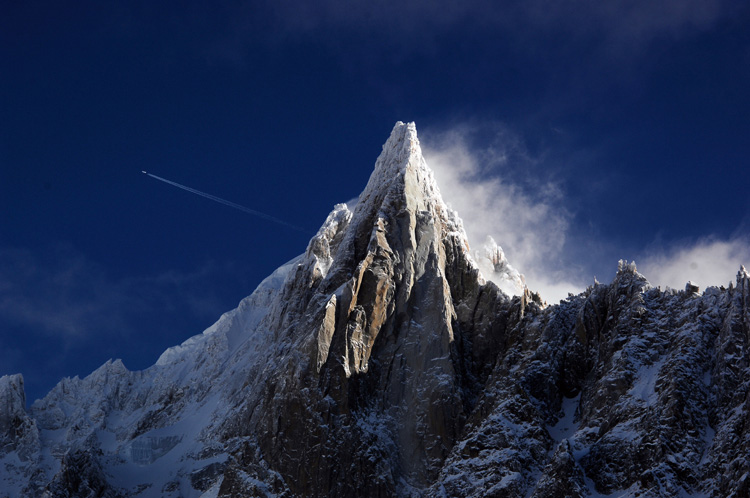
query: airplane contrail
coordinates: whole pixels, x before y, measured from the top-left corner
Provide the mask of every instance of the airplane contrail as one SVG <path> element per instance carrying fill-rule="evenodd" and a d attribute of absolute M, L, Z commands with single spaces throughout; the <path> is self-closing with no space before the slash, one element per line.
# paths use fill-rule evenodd
<path fill-rule="evenodd" d="M 265 213 L 251 209 L 235 203 L 212 195 L 183 185 L 144 171 L 142 171 L 143 174 L 168 184 L 211 200 L 264 219 L 287 227 L 307 235 L 311 235 L 309 231 L 280 219 L 274 217 Z"/>

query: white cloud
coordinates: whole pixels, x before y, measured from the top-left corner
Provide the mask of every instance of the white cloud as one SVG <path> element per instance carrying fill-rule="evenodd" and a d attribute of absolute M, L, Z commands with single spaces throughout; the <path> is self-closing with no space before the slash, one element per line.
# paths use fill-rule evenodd
<path fill-rule="evenodd" d="M 566 297 L 569 292 L 578 293 L 592 281 L 595 274 L 607 273 L 616 267 L 616 259 L 627 257 L 608 240 L 585 240 L 580 232 L 574 235 L 572 214 L 566 206 L 570 205 L 560 184 L 554 180 L 553 168 L 544 158 L 531 156 L 521 138 L 503 125 L 463 125 L 446 130 L 421 132 L 421 143 L 427 163 L 432 168 L 444 199 L 462 217 L 472 248 L 478 248 L 487 235 L 491 235 L 503 249 L 511 265 L 525 275 L 528 287 L 550 303 Z M 639 271 L 654 285 L 682 289 L 690 279 L 701 287 L 726 285 L 734 280 L 741 264 L 750 265 L 750 239 L 742 235 L 726 239 L 706 237 L 694 242 L 644 249 L 636 259 Z M 488 128 L 492 129 L 493 140 L 487 140 Z"/>
<path fill-rule="evenodd" d="M 565 206 L 563 193 L 559 185 L 552 181 L 539 178 L 537 161 L 529 155 L 520 138 L 502 125 L 491 125 L 493 136 L 488 145 L 478 148 L 471 141 L 478 128 L 464 125 L 445 131 L 423 133 L 421 142 L 426 161 L 433 171 L 444 199 L 462 218 L 471 246 L 478 248 L 487 235 L 491 235 L 503 249 L 510 263 L 525 275 L 528 287 L 551 303 L 567 297 L 568 292 L 578 293 L 585 287 L 571 275 L 564 261 L 564 248 L 569 228 L 570 215 Z"/>
<path fill-rule="evenodd" d="M 709 286 L 725 286 L 730 282 L 734 281 L 737 272 L 742 264 L 750 264 L 750 240 L 738 237 L 732 239 L 720 240 L 713 238 L 702 239 L 695 243 L 658 250 L 646 255 L 642 262 L 638 262 L 638 269 L 653 285 L 666 286 L 677 289 L 683 289 L 686 283 L 690 280 L 699 285 L 702 290 Z"/>

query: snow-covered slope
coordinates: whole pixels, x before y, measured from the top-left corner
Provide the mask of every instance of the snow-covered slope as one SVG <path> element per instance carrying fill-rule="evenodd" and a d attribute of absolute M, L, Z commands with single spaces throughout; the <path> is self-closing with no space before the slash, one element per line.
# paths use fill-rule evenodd
<path fill-rule="evenodd" d="M 472 254 L 458 216 L 446 206 L 422 156 L 414 124 L 397 123 L 355 208 L 337 204 L 302 255 L 278 269 L 247 298 L 203 333 L 165 351 L 154 366 L 139 372 L 128 371 L 120 361 L 110 361 L 84 379 L 65 379 L 27 410 L 21 376 L 0 377 L 0 497 L 409 496 L 713 496 L 747 496 L 750 492 L 750 393 L 749 314 L 750 276 L 742 269 L 730 289 L 710 288 L 703 293 L 654 290 L 632 265 L 622 262 L 612 284 L 599 284 L 555 306 L 543 306 L 491 238 Z"/>
<path fill-rule="evenodd" d="M 232 394 L 240 388 L 250 370 L 263 364 L 271 336 L 262 323 L 279 292 L 287 275 L 297 263 L 297 259 L 283 266 L 261 283 L 252 295 L 241 302 L 238 308 L 225 314 L 205 332 L 165 351 L 153 367 L 139 372 L 129 372 L 119 360 L 108 362 L 84 379 L 64 379 L 46 396 L 32 405 L 29 411 L 30 422 L 38 437 L 29 437 L 30 442 L 18 441 L 19 473 L 9 473 L 5 485 L 15 489 L 11 496 L 102 496 L 130 495 L 145 496 L 200 496 L 215 479 L 227 458 L 227 449 L 216 435 L 215 428 L 223 422 L 232 401 Z M 10 381 L 11 388 L 18 385 L 17 378 Z"/>

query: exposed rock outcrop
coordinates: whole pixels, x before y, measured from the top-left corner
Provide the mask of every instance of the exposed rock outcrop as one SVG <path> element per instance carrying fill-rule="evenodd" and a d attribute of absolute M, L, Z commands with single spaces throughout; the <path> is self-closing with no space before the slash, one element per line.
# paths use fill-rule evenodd
<path fill-rule="evenodd" d="M 265 459 L 285 477 L 292 493 L 311 496 L 329 494 L 372 496 L 393 495 L 407 488 L 424 488 L 437 477 L 441 464 L 457 439 L 489 370 L 486 362 L 500 347 L 499 321 L 492 320 L 484 307 L 476 314 L 479 301 L 492 309 L 512 306 L 510 300 L 492 285 L 482 287 L 459 218 L 444 205 L 432 176 L 421 155 L 414 125 L 398 124 L 384 147 L 370 180 L 353 213 L 344 215 L 345 206 L 338 206 L 311 244 L 294 278 L 287 281 L 282 301 L 287 309 L 305 310 L 293 318 L 281 309 L 275 326 L 296 351 L 312 351 L 302 362 L 290 364 L 286 374 L 267 383 L 260 403 L 249 408 L 243 435 L 255 434 Z"/>
<path fill-rule="evenodd" d="M 26 414 L 26 401 L 22 375 L 8 375 L 0 377 L 0 452 L 18 451 L 20 461 L 27 461 L 39 447 L 38 432 L 35 421 Z"/>

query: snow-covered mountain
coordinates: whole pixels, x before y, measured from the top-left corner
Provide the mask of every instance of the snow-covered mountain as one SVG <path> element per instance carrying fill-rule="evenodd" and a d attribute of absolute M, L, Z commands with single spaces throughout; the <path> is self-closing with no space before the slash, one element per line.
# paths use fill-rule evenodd
<path fill-rule="evenodd" d="M 545 306 L 490 238 L 477 252 L 471 252 L 459 217 L 446 206 L 421 153 L 414 124 L 397 123 L 355 208 L 337 204 L 303 254 L 278 269 L 249 296 L 206 331 L 164 352 L 155 365 L 143 371 L 129 372 L 120 361 L 110 361 L 84 379 L 65 379 L 27 410 L 21 375 L 0 377 L 0 496 L 20 497 L 449 496 L 461 497 L 664 496 L 750 496 L 750 354 L 750 277 L 742 268 L 733 287 L 681 292 L 653 289 L 633 265 L 622 262 L 613 283 L 597 285 L 554 306 Z"/>

